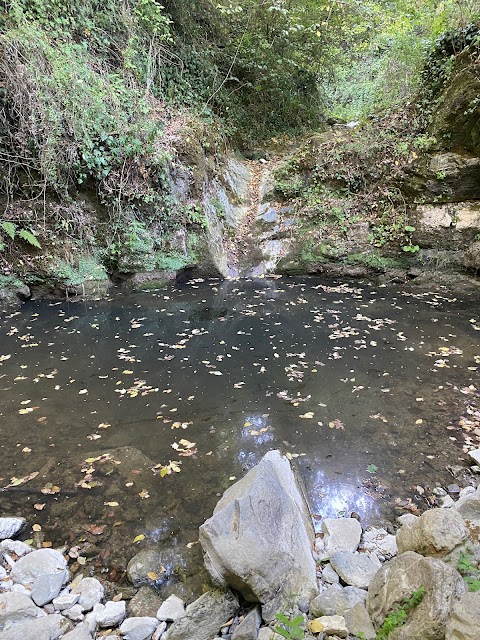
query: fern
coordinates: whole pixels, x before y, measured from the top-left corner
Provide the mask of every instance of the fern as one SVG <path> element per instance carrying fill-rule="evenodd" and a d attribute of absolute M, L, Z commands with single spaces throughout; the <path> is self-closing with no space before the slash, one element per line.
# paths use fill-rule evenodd
<path fill-rule="evenodd" d="M 19 237 L 31 245 L 37 248 L 41 249 L 41 246 L 35 235 L 31 232 L 27 230 L 23 229 L 17 233 Z"/>
<path fill-rule="evenodd" d="M 401 608 L 389 614 L 380 628 L 376 636 L 376 640 L 386 640 L 393 631 L 405 623 L 409 614 L 421 603 L 425 594 L 425 588 L 421 587 L 416 591 L 409 598 L 405 597 Z"/>
<path fill-rule="evenodd" d="M 16 231 L 16 226 L 15 224 L 11 222 L 6 221 L 1 223 L 2 228 L 12 240 L 14 239 Z"/>

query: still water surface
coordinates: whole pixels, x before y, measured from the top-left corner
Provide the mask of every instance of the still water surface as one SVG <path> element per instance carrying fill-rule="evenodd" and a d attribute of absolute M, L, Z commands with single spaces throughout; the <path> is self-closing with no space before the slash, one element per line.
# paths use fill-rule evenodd
<path fill-rule="evenodd" d="M 475 432 L 466 433 L 458 425 L 462 415 L 475 409 L 480 318 L 477 298 L 305 279 L 227 281 L 195 281 L 180 287 L 113 297 L 106 302 L 29 302 L 17 313 L 4 313 L 0 322 L 0 411 L 1 455 L 0 486 L 15 485 L 0 493 L 2 512 L 23 515 L 42 532 L 26 531 L 55 546 L 65 544 L 107 566 L 121 566 L 137 551 L 154 543 L 188 557 L 187 543 L 196 541 L 198 527 L 211 513 L 220 494 L 273 447 L 288 453 L 303 479 L 316 524 L 324 517 L 359 512 L 365 525 L 395 516 L 394 499 L 421 504 L 431 487 L 454 482 L 446 466 L 465 462 L 465 435 L 478 442 Z"/>

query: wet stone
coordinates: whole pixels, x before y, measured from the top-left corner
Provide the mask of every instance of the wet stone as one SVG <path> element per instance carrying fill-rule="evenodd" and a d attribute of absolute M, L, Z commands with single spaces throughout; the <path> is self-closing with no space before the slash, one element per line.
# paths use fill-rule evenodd
<path fill-rule="evenodd" d="M 127 604 L 128 615 L 134 617 L 155 617 L 159 608 L 162 603 L 162 599 L 160 597 L 154 590 L 147 586 L 142 586 Z M 122 591 L 122 596 L 124 597 L 123 589 Z"/>
<path fill-rule="evenodd" d="M 159 578 L 166 575 L 166 570 L 162 563 L 162 556 L 158 551 L 151 549 L 146 549 L 135 555 L 129 562 L 127 566 L 127 576 L 134 586 L 140 585 L 153 581 L 148 575 L 149 573 L 154 574 Z"/>

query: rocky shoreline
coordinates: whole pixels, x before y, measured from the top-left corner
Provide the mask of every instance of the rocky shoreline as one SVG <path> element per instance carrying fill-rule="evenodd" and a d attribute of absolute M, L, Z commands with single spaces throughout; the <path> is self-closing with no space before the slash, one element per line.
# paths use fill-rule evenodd
<path fill-rule="evenodd" d="M 39 548 L 15 539 L 27 525 L 23 517 L 0 517 L 0 640 L 90 640 L 94 638 L 136 640 L 274 640 L 281 637 L 332 640 L 340 638 L 407 640 L 478 640 L 480 636 L 480 487 L 465 486 L 456 502 L 445 494 L 442 507 L 429 510 L 420 516 L 405 514 L 400 517 L 396 536 L 387 528 L 370 527 L 364 531 L 356 516 L 322 520 L 322 533 L 315 535 L 301 483 L 297 479 L 287 458 L 272 450 L 257 465 L 224 493 L 212 515 L 199 530 L 206 566 L 212 578 L 212 589 L 187 606 L 176 594 L 163 601 L 149 586 L 112 596 L 99 579 L 80 573 L 70 575 L 65 549 Z M 149 562 L 144 550 L 130 561 L 127 574 L 133 586 L 141 586 L 140 574 Z M 479 450 L 469 452 L 473 462 L 479 463 Z"/>

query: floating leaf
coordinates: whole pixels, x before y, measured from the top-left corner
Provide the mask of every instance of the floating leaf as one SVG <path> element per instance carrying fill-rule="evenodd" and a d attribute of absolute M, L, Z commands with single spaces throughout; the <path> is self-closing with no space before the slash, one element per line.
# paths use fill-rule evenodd
<path fill-rule="evenodd" d="M 37 476 L 39 472 L 34 472 L 30 474 L 21 478 L 12 477 L 10 483 L 3 488 L 7 488 L 19 486 L 29 481 Z"/>
<path fill-rule="evenodd" d="M 145 535 L 143 534 L 139 534 L 133 539 L 133 543 L 138 543 L 144 540 L 145 539 Z"/>

